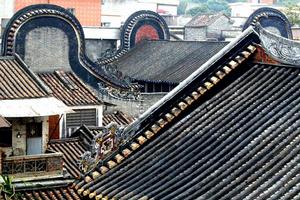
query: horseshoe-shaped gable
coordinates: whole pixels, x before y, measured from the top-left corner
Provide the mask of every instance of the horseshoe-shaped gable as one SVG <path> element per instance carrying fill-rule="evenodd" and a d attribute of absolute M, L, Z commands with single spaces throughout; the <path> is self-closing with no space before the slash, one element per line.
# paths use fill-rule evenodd
<path fill-rule="evenodd" d="M 108 67 L 94 63 L 86 56 L 83 29 L 79 22 L 73 15 L 63 8 L 55 5 L 44 4 L 29 6 L 19 11 L 12 17 L 7 26 L 3 36 L 2 51 L 2 56 L 10 56 L 15 54 L 19 54 L 33 71 L 38 72 L 55 70 L 58 67 L 68 70 L 72 70 L 82 79 L 96 89 L 99 89 L 99 84 L 105 93 L 111 94 L 113 90 L 114 95 L 123 94 L 132 90 L 130 83 L 123 78 L 122 74 Z"/>

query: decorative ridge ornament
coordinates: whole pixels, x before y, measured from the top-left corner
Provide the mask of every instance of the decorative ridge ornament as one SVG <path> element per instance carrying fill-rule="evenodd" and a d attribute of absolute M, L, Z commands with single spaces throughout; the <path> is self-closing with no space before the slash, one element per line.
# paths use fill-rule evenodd
<path fill-rule="evenodd" d="M 2 44 L 2 56 L 10 56 L 18 54 L 24 59 L 25 51 L 25 37 L 30 31 L 34 29 L 33 27 L 52 27 L 57 28 L 63 31 L 71 42 L 69 44 L 68 60 L 73 71 L 82 79 L 97 90 L 99 90 L 99 84 L 102 86 L 100 90 L 106 95 L 121 99 L 137 99 L 138 97 L 137 86 L 130 83 L 128 78 L 127 78 L 120 72 L 116 70 L 112 70 L 103 64 L 97 64 L 93 62 L 86 56 L 85 49 L 84 33 L 81 25 L 74 15 L 73 15 L 65 9 L 59 6 L 48 4 L 39 4 L 33 5 L 24 8 L 15 13 L 8 23 L 3 35 Z M 114 91 L 113 95 L 110 91 Z"/>
<path fill-rule="evenodd" d="M 257 29 L 257 25 L 258 23 L 264 28 L 274 33 L 282 36 L 283 37 L 291 39 L 293 38 L 292 34 L 291 25 L 288 20 L 286 16 L 283 13 L 276 9 L 268 7 L 263 7 L 256 10 L 256 11 L 251 14 L 245 23 L 243 29 L 243 31 L 249 27 L 249 26 L 253 26 L 256 30 Z"/>
<path fill-rule="evenodd" d="M 124 135 L 123 128 L 124 127 L 119 127 L 117 123 L 113 122 L 111 122 L 111 123 L 104 127 L 100 127 L 96 130 L 98 131 L 92 131 L 96 134 L 90 134 L 95 136 L 94 137 L 91 145 L 89 151 L 87 151 L 83 154 L 78 162 L 78 164 L 81 170 L 85 173 L 92 169 L 98 164 L 100 163 L 113 152 L 117 149 L 119 145 L 124 144 L 129 138 L 128 136 Z"/>
<path fill-rule="evenodd" d="M 98 64 L 105 65 L 111 63 L 115 61 L 119 58 L 124 55 L 139 42 L 144 39 L 155 40 L 170 40 L 170 35 L 168 27 L 164 19 L 158 14 L 152 11 L 146 10 L 142 10 L 134 13 L 128 18 L 122 27 L 120 36 L 121 44 L 120 48 L 112 55 L 107 58 L 98 58 Z"/>
<path fill-rule="evenodd" d="M 272 58 L 281 63 L 286 64 L 300 66 L 300 43 L 274 34 L 266 30 L 259 24 L 258 23 L 257 27 L 259 31 L 260 38 L 262 47 L 263 47 L 267 54 L 271 56 Z"/>

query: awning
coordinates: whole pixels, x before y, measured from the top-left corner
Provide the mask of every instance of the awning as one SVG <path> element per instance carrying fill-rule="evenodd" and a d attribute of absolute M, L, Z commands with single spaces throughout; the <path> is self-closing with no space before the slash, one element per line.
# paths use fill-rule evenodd
<path fill-rule="evenodd" d="M 11 125 L 4 117 L 0 116 L 0 128 L 5 127 L 10 127 Z"/>
<path fill-rule="evenodd" d="M 46 98 L 24 99 L 4 100 L 0 100 L 0 114 L 4 117 L 29 117 L 48 116 L 61 114 L 66 113 L 72 113 L 73 111 L 72 109 L 67 106 L 61 101 L 53 97 L 46 97 Z"/>

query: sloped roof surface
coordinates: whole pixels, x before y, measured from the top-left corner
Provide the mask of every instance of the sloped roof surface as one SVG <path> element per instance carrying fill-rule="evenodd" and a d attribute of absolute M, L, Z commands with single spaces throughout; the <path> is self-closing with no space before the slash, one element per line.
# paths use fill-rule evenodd
<path fill-rule="evenodd" d="M 131 116 L 122 112 L 123 111 L 116 111 L 112 113 L 105 113 L 103 116 L 103 126 L 107 126 L 108 124 L 112 122 L 116 122 L 119 125 L 127 125 L 134 121 L 134 118 Z"/>
<path fill-rule="evenodd" d="M 65 103 L 66 105 L 71 106 L 94 105 L 99 105 L 101 104 L 101 100 L 88 88 L 88 86 L 83 83 L 73 72 L 56 71 L 52 73 L 46 72 L 48 73 L 39 73 L 38 75 L 51 90 L 54 96 Z"/>
<path fill-rule="evenodd" d="M 193 109 L 191 113 L 181 120 L 167 128 L 160 134 L 152 140 L 142 145 L 139 150 L 124 161 L 90 183 L 86 183 L 83 188 L 91 193 L 95 192 L 109 198 L 124 199 L 229 199 L 299 199 L 299 161 L 300 141 L 299 137 L 300 121 L 300 103 L 300 69 L 287 67 L 256 64 L 243 64 L 237 72 L 229 76 L 219 89 L 211 92 L 206 101 Z"/>
<path fill-rule="evenodd" d="M 41 87 L 39 80 L 37 80 L 31 71 L 20 63 L 15 58 L 11 57 L 1 57 L 0 60 L 0 100 L 12 99 L 35 98 L 44 97 L 48 95 L 46 90 Z"/>
<path fill-rule="evenodd" d="M 222 16 L 227 16 L 221 13 L 216 13 L 218 14 L 208 14 L 198 15 L 192 18 L 185 26 L 188 27 L 199 27 L 208 26 L 210 25 Z"/>
<path fill-rule="evenodd" d="M 204 41 L 200 42 L 182 41 L 144 41 L 131 50 L 124 56 L 120 58 L 118 62 L 114 63 L 120 71 L 132 78 L 138 80 L 142 80 L 158 82 L 165 82 L 178 83 L 185 79 L 210 58 L 228 44 L 228 42 L 214 42 Z"/>
<path fill-rule="evenodd" d="M 35 190 L 20 192 L 17 193 L 20 195 L 21 195 L 21 199 L 26 200 L 39 200 L 43 199 L 48 200 L 79 200 L 81 199 L 77 193 L 72 189 L 68 187 L 63 187 L 59 188 L 52 188 L 40 190 Z"/>
<path fill-rule="evenodd" d="M 69 174 L 73 177 L 75 178 L 79 177 L 80 173 L 79 166 L 78 168 L 77 162 L 80 158 L 80 157 L 84 152 L 88 150 L 83 143 L 79 138 L 66 138 L 64 139 L 52 140 L 48 143 L 48 147 L 47 150 L 50 150 L 55 152 L 59 152 L 63 153 L 63 155 L 64 167 Z"/>

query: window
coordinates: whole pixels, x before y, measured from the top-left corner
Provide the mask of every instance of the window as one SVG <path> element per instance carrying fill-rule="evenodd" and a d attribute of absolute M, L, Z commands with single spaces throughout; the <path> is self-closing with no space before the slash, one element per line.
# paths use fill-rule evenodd
<path fill-rule="evenodd" d="M 10 127 L 3 127 L 5 128 L 0 128 L 0 147 L 11 147 L 12 145 L 12 128 Z"/>
<path fill-rule="evenodd" d="M 42 122 L 36 123 L 38 122 L 34 122 L 26 124 L 26 136 L 30 138 L 31 137 L 42 137 Z"/>

